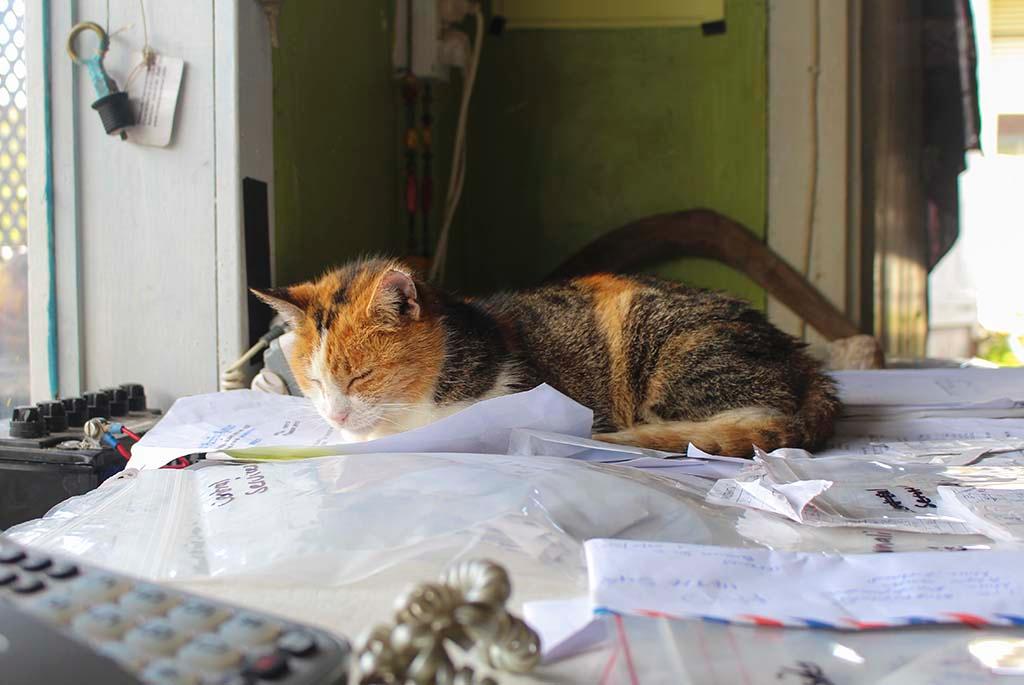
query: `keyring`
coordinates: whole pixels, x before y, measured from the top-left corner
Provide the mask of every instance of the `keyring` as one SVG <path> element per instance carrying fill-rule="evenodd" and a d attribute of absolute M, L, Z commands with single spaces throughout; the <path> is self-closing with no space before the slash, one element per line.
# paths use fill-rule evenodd
<path fill-rule="evenodd" d="M 98 58 L 101 63 L 109 48 L 109 38 L 105 30 L 100 26 L 93 22 L 82 22 L 75 25 L 71 30 L 68 36 L 66 44 L 66 49 L 67 53 L 74 63 L 85 65 L 90 61 Z M 100 43 L 95 55 L 87 60 L 80 59 L 74 47 L 74 42 L 78 35 L 86 31 L 92 31 L 99 37 Z"/>
<path fill-rule="evenodd" d="M 103 62 L 109 48 L 109 37 L 104 29 L 94 22 L 80 22 L 72 28 L 67 38 L 66 51 L 74 63 L 85 67 L 98 99 L 91 105 L 99 114 L 106 133 L 119 135 L 125 140 L 125 129 L 133 125 L 135 121 L 127 93 L 119 90 L 115 81 L 106 73 Z M 97 34 L 100 42 L 95 54 L 86 58 L 80 57 L 73 46 L 77 36 L 86 30 Z"/>

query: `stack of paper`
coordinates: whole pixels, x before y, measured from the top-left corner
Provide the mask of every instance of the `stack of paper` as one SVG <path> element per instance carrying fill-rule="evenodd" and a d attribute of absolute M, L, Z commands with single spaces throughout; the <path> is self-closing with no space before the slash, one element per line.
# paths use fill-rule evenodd
<path fill-rule="evenodd" d="M 972 369 L 946 369 L 847 371 L 834 372 L 833 376 L 838 383 L 840 396 L 844 404 L 844 415 L 849 418 L 868 417 L 887 419 L 926 418 L 931 417 L 1024 418 L 1024 369 Z"/>
<path fill-rule="evenodd" d="M 599 616 L 603 613 L 674 619 L 695 619 L 716 624 L 745 624 L 767 627 L 861 630 L 935 624 L 957 624 L 977 628 L 985 626 L 1019 626 L 1024 624 L 1024 552 L 930 552 L 832 555 L 685 544 L 592 539 L 585 544 L 588 573 L 589 596 L 570 600 L 526 603 L 524 616 L 541 635 L 546 659 L 553 660 L 583 650 L 604 638 L 606 629 Z"/>

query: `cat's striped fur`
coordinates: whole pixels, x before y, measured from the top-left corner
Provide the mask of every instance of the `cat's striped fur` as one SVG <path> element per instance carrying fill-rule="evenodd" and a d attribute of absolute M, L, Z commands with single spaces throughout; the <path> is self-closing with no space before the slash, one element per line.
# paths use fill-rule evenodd
<path fill-rule="evenodd" d="M 291 366 L 301 387 L 329 422 L 364 437 L 406 429 L 452 413 L 477 400 L 533 387 L 544 381 L 595 411 L 595 437 L 607 441 L 682 452 L 690 442 L 711 453 L 748 456 L 754 443 L 767 450 L 783 446 L 817 447 L 830 436 L 839 405 L 833 385 L 798 341 L 769 324 L 762 314 L 738 299 L 645 276 L 592 275 L 534 289 L 471 300 L 455 297 L 423 282 L 399 261 L 370 259 L 333 270 L 314 282 L 257 294 L 289 318 L 298 334 Z"/>

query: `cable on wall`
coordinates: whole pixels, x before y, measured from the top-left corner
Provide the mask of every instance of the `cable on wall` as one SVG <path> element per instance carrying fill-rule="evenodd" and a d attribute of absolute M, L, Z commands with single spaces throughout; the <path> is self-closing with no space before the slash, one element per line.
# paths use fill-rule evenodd
<path fill-rule="evenodd" d="M 42 57 L 45 86 L 43 95 L 44 111 L 45 182 L 44 193 L 46 207 L 48 288 L 47 311 L 48 381 L 51 399 L 59 396 L 59 373 L 56 266 L 53 174 L 52 69 L 50 37 L 51 19 L 49 2 L 43 2 L 41 7 L 42 39 Z"/>
<path fill-rule="evenodd" d="M 465 179 L 467 139 L 466 134 L 469 106 L 478 70 L 484 34 L 484 20 L 482 10 L 479 4 L 473 4 L 473 12 L 476 28 L 471 59 L 465 75 L 452 159 L 452 170 L 450 176 L 442 223 L 435 249 L 429 275 L 430 280 L 437 282 L 443 279 L 452 222 L 460 200 Z"/>

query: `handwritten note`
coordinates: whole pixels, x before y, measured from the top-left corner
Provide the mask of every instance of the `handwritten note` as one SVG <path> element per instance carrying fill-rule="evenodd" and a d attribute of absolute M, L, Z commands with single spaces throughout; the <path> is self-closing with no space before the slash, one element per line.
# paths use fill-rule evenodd
<path fill-rule="evenodd" d="M 595 539 L 585 543 L 591 600 L 596 608 L 627 614 L 652 615 L 795 627 L 858 629 L 931 623 L 953 623 L 1015 625 L 1024 621 L 1024 552 L 918 552 L 876 555 L 831 555 L 681 544 Z"/>

